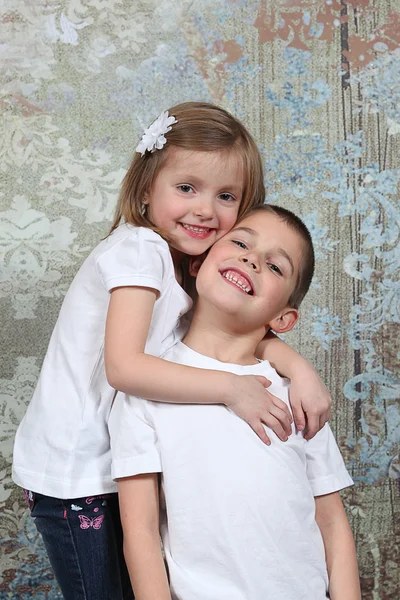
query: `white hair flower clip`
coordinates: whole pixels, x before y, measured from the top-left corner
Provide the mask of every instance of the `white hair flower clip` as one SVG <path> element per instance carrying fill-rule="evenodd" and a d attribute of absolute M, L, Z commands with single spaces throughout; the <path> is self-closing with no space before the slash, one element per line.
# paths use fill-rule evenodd
<path fill-rule="evenodd" d="M 169 116 L 168 111 L 165 111 L 145 130 L 140 142 L 136 149 L 136 152 L 140 152 L 142 156 L 148 151 L 153 152 L 157 149 L 161 150 L 167 141 L 164 134 L 171 130 L 172 125 L 178 122 L 173 116 Z"/>

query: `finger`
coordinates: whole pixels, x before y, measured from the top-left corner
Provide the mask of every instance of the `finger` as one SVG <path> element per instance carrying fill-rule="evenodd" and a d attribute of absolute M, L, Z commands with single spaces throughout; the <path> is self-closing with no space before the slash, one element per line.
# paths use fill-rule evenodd
<path fill-rule="evenodd" d="M 280 424 L 284 429 L 287 436 L 292 433 L 292 425 L 291 415 L 289 416 L 287 412 L 274 405 L 272 405 L 265 414 L 265 418 L 268 419 L 268 414 L 278 420 Z"/>
<path fill-rule="evenodd" d="M 306 440 L 308 440 L 312 439 L 319 430 L 319 417 L 315 415 L 307 415 L 307 430 L 305 436 L 304 436 Z"/>
<path fill-rule="evenodd" d="M 278 437 L 281 441 L 288 441 L 288 436 L 281 423 L 278 419 L 269 413 L 265 417 L 261 417 L 263 423 L 273 430 Z"/>
<path fill-rule="evenodd" d="M 286 418 L 290 424 L 293 423 L 293 416 L 287 404 L 276 397 L 272 395 L 271 395 L 273 402 L 274 406 L 280 410 L 285 414 Z"/>
<path fill-rule="evenodd" d="M 269 398 L 272 402 L 274 406 L 285 413 L 287 418 L 291 424 L 293 421 L 293 417 L 291 412 L 287 404 L 276 396 L 267 391 L 266 392 L 266 393 Z"/>
<path fill-rule="evenodd" d="M 327 406 L 325 410 L 321 413 L 319 419 L 321 424 L 322 421 L 323 423 L 323 425 L 329 421 L 331 416 L 331 411 L 329 406 Z"/>
<path fill-rule="evenodd" d="M 253 430 L 261 440 L 263 442 L 267 445 L 271 445 L 271 441 L 266 432 L 264 427 L 261 422 L 257 422 L 257 424 L 252 424 L 250 425 Z"/>
<path fill-rule="evenodd" d="M 300 431 L 304 430 L 304 429 L 306 425 L 306 417 L 304 412 L 301 407 L 293 406 L 292 404 L 292 408 L 294 420 L 295 425 L 297 430 Z"/>
<path fill-rule="evenodd" d="M 266 378 L 262 376 L 258 376 L 258 375 L 254 377 L 265 387 L 269 387 L 270 386 L 272 382 Z"/>

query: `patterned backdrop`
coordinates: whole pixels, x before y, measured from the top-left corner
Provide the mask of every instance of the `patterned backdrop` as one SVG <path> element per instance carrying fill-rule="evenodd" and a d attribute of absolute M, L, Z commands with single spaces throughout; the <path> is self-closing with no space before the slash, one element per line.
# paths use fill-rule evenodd
<path fill-rule="evenodd" d="M 399 430 L 400 253 L 399 248 L 400 208 L 398 193 L 400 172 L 400 0 L 82 0 L 0 0 L 1 133 L 0 138 L 0 267 L 1 367 L 0 378 L 0 497 L 1 523 L 0 598 L 45 599 L 61 598 L 20 491 L 11 482 L 12 437 L 30 399 L 60 305 L 71 279 L 90 250 L 107 231 L 119 187 L 140 133 L 165 108 L 180 101 L 200 99 L 217 102 L 243 119 L 264 152 L 267 198 L 301 214 L 312 232 L 318 259 L 316 278 L 303 308 L 301 323 L 286 339 L 315 364 L 334 396 L 333 428 L 357 486 L 343 494 L 358 548 L 364 600 L 400 598 Z"/>

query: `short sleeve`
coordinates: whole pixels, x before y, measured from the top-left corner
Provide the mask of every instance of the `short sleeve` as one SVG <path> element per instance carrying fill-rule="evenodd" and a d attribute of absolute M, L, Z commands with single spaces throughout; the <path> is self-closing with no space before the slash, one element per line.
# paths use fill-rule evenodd
<path fill-rule="evenodd" d="M 121 393 L 117 393 L 109 418 L 108 427 L 110 436 L 112 460 L 112 478 L 114 479 L 148 473 L 161 472 L 161 462 L 156 433 L 153 420 L 147 409 L 148 401 L 129 396 Z"/>
<path fill-rule="evenodd" d="M 343 459 L 332 432 L 327 423 L 311 440 L 305 442 L 306 457 L 307 463 L 307 474 L 314 496 L 318 496 L 332 493 L 349 486 L 353 485 L 353 481 L 350 476 L 345 466 Z"/>
<path fill-rule="evenodd" d="M 126 235 L 117 237 L 117 239 L 109 238 L 110 247 L 105 249 L 103 253 L 97 257 L 96 263 L 97 271 L 101 280 L 108 291 L 116 287 L 131 286 L 149 287 L 161 292 L 163 278 L 168 250 L 166 243 L 160 236 L 151 230 L 139 228 L 126 228 Z"/>

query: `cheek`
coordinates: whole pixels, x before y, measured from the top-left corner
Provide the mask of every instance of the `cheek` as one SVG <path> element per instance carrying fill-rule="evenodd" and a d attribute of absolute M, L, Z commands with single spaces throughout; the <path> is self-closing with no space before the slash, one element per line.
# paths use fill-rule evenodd
<path fill-rule="evenodd" d="M 151 206 L 154 217 L 160 219 L 172 218 L 176 212 L 176 208 L 174 204 L 173 199 L 167 195 L 165 195 L 160 198 L 156 199 Z"/>
<path fill-rule="evenodd" d="M 202 295 L 206 292 L 207 288 L 207 287 L 206 283 L 208 279 L 207 274 L 207 268 L 202 267 L 197 275 L 196 280 L 196 288 L 197 294 L 201 296 Z"/>
<path fill-rule="evenodd" d="M 239 207 L 236 207 L 225 211 L 219 215 L 219 233 L 216 239 L 218 239 L 224 235 L 234 227 L 236 223 Z"/>
<path fill-rule="evenodd" d="M 262 290 L 264 297 L 267 298 L 268 304 L 274 303 L 275 302 L 279 302 L 283 293 L 282 289 L 278 282 L 272 277 L 267 278 L 269 279 L 264 283 Z"/>

